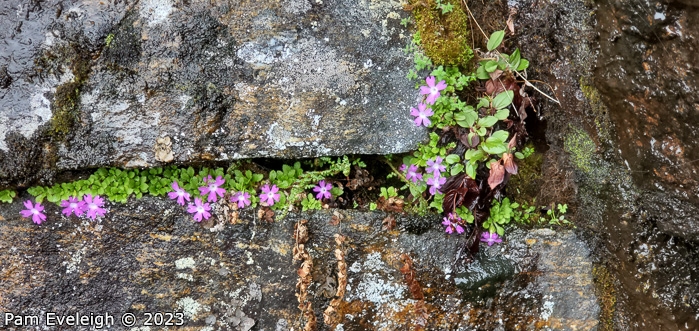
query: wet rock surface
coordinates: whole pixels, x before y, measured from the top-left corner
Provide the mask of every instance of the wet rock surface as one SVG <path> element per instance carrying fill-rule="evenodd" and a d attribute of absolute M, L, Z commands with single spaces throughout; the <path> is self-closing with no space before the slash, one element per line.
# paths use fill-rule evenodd
<path fill-rule="evenodd" d="M 109 165 L 125 167 L 154 166 L 169 162 L 197 162 L 258 157 L 295 158 L 328 155 L 390 153 L 409 151 L 427 132 L 413 125 L 408 112 L 418 93 L 404 75 L 411 60 L 402 52 L 411 34 L 398 23 L 407 15 L 399 2 L 351 1 L 295 1 L 183 2 L 164 0 L 151 0 L 134 2 L 54 1 L 3 2 L 0 6 L 2 21 L 0 59 L 0 187 L 49 178 L 57 171 Z M 170 152 L 160 149 L 163 138 L 171 139 Z"/>
<path fill-rule="evenodd" d="M 187 326 L 191 328 L 210 327 L 214 330 L 287 330 L 300 327 L 296 285 L 299 262 L 292 261 L 294 223 L 307 218 L 308 238 L 306 249 L 313 258 L 312 281 L 308 295 L 319 320 L 337 288 L 337 262 L 333 254 L 335 233 L 346 235 L 347 291 L 338 309 L 342 320 L 332 327 L 319 322 L 319 330 L 406 330 L 414 328 L 416 303 L 401 274 L 401 254 L 408 254 L 413 260 L 413 269 L 424 293 L 428 330 L 467 330 L 530 329 L 595 330 L 599 308 L 592 283 L 590 250 L 571 231 L 515 230 L 506 236 L 505 244 L 485 248 L 476 262 L 465 269 L 453 261 L 461 238 L 444 234 L 436 218 L 398 217 L 398 228 L 418 222 L 426 231 L 419 234 L 398 230 L 385 231 L 382 227 L 384 212 L 324 211 L 307 214 L 291 214 L 282 222 L 268 223 L 245 211 L 235 216 L 216 208 L 211 222 L 194 223 L 181 207 L 168 200 L 147 197 L 124 204 L 109 205 L 108 215 L 97 222 L 59 216 L 59 207 L 48 205 L 49 222 L 40 227 L 19 217 L 20 202 L 0 210 L 2 288 L 0 306 L 1 311 L 44 316 L 45 312 L 112 314 L 117 320 L 114 329 L 125 330 L 118 317 L 127 312 L 135 314 L 141 324 L 146 312 L 169 311 L 182 312 Z M 484 266 L 497 260 L 510 266 L 504 278 Z M 468 278 L 479 278 L 470 288 L 480 288 L 483 295 L 467 296 Z M 328 223 L 337 213 L 343 218 L 336 226 Z"/>
<path fill-rule="evenodd" d="M 695 110 L 694 42 L 696 7 L 681 1 L 651 3 L 640 1 L 589 2 L 569 1 L 555 2 L 518 1 L 509 3 L 517 8 L 515 45 L 532 60 L 530 75 L 551 84 L 562 104 L 558 106 L 541 98 L 539 117 L 544 119 L 547 150 L 542 167 L 543 188 L 536 198 L 545 203 L 568 201 L 574 212 L 578 233 L 592 247 L 602 312 L 599 328 L 605 330 L 666 330 L 698 328 L 697 279 L 696 208 L 695 157 L 696 131 L 691 115 Z"/>
<path fill-rule="evenodd" d="M 600 4 L 598 11 L 600 53 L 596 73 L 598 87 L 611 112 L 612 119 L 619 129 L 615 132 L 624 161 L 638 186 L 648 193 L 643 196 L 644 209 L 663 232 L 699 242 L 699 217 L 697 213 L 699 179 L 697 175 L 699 154 L 699 121 L 696 116 L 699 111 L 699 98 L 697 94 L 697 47 L 699 12 L 695 6 L 688 6 L 682 1 L 664 1 L 655 3 L 633 2 L 629 3 L 615 2 Z"/>

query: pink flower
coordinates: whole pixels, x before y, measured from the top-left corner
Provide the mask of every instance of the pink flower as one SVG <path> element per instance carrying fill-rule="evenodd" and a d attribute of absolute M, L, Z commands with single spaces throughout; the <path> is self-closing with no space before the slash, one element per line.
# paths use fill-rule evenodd
<path fill-rule="evenodd" d="M 247 192 L 241 191 L 236 193 L 230 198 L 231 202 L 237 202 L 239 208 L 241 209 L 251 204 L 250 198 L 250 194 Z"/>
<path fill-rule="evenodd" d="M 180 188 L 177 182 L 173 181 L 171 185 L 173 192 L 169 192 L 168 195 L 170 199 L 177 199 L 177 203 L 183 206 L 185 205 L 185 200 L 190 202 L 190 194 L 186 192 L 183 188 Z"/>
<path fill-rule="evenodd" d="M 418 104 L 418 109 L 411 108 L 411 115 L 416 117 L 414 120 L 415 125 L 418 126 L 425 125 L 423 126 L 428 127 L 431 123 L 429 116 L 434 115 L 433 111 L 424 104 Z"/>
<path fill-rule="evenodd" d="M 37 202 L 34 206 L 31 201 L 32 200 L 28 200 L 24 202 L 24 206 L 28 209 L 20 211 L 20 213 L 23 217 L 27 218 L 31 216 L 34 223 L 39 225 L 46 220 L 46 216 L 41 212 L 45 209 L 41 204 Z"/>
<path fill-rule="evenodd" d="M 280 195 L 277 193 L 279 189 L 276 185 L 272 185 L 271 189 L 268 184 L 265 184 L 261 189 L 263 193 L 260 196 L 261 201 L 268 206 L 271 206 L 280 199 Z"/>
<path fill-rule="evenodd" d="M 443 220 L 442 224 L 446 226 L 445 231 L 446 233 L 453 234 L 454 230 L 456 230 L 457 234 L 461 234 L 464 232 L 464 228 L 459 224 L 462 223 L 462 219 L 456 215 L 452 213 L 451 213 L 447 216 L 449 217 L 444 217 Z"/>
<path fill-rule="evenodd" d="M 221 176 L 217 176 L 215 181 L 211 179 L 211 176 L 208 176 L 206 179 L 207 186 L 201 187 L 199 189 L 201 193 L 200 195 L 205 196 L 203 195 L 209 194 L 207 201 L 212 202 L 217 202 L 218 197 L 222 197 L 225 193 L 225 189 L 219 187 L 225 183 L 225 180 Z"/>
<path fill-rule="evenodd" d="M 418 181 L 422 180 L 422 174 L 418 172 L 417 173 L 418 168 L 417 166 L 413 164 L 407 169 L 406 178 L 414 183 L 418 182 Z"/>
<path fill-rule="evenodd" d="M 446 170 L 446 168 L 442 163 L 443 159 L 439 156 L 435 156 L 437 157 L 433 160 L 428 160 L 426 164 L 427 164 L 426 171 L 431 173 L 436 177 L 440 176 L 442 172 Z"/>
<path fill-rule="evenodd" d="M 104 207 L 104 202 L 102 198 L 97 195 L 93 197 L 91 194 L 86 194 L 84 197 L 84 202 L 86 205 L 85 209 L 87 212 L 87 217 L 94 220 L 98 216 L 104 217 L 106 210 L 100 207 Z"/>
<path fill-rule="evenodd" d="M 430 186 L 429 190 L 430 194 L 435 195 L 437 192 L 446 181 L 446 178 L 437 176 L 438 177 L 432 177 L 427 179 L 426 183 Z"/>
<path fill-rule="evenodd" d="M 69 197 L 68 200 L 61 200 L 61 207 L 65 207 L 61 212 L 68 218 L 72 212 L 77 216 L 82 216 L 85 211 L 87 207 L 85 202 L 77 199 L 76 197 Z"/>
<path fill-rule="evenodd" d="M 194 214 L 193 217 L 195 221 L 200 222 L 202 221 L 202 217 L 207 220 L 212 215 L 208 212 L 211 210 L 209 203 L 203 203 L 201 199 L 195 197 L 195 203 L 194 205 L 190 203 L 188 207 L 188 212 Z"/>
<path fill-rule="evenodd" d="M 328 183 L 327 183 L 323 180 L 322 180 L 317 184 L 319 185 L 315 187 L 314 186 L 313 191 L 319 194 L 316 195 L 316 199 L 320 200 L 325 199 L 330 199 L 333 195 L 329 192 L 332 188 L 332 184 Z"/>
<path fill-rule="evenodd" d="M 487 246 L 491 246 L 495 243 L 500 243 L 503 241 L 499 237 L 497 233 L 483 232 L 480 240 L 481 242 L 485 242 L 489 245 Z"/>
<path fill-rule="evenodd" d="M 434 104 L 436 100 L 440 95 L 440 91 L 445 89 L 447 86 L 446 82 L 443 80 L 435 85 L 435 76 L 430 76 L 426 78 L 426 82 L 427 86 L 420 86 L 420 93 L 427 96 L 425 102 L 428 104 Z"/>

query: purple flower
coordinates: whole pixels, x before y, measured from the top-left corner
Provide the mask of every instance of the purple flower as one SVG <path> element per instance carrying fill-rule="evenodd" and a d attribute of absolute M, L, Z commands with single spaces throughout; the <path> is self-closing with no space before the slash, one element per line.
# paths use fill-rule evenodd
<path fill-rule="evenodd" d="M 446 178 L 437 176 L 438 177 L 432 177 L 427 179 L 427 184 L 431 186 L 430 187 L 429 190 L 430 194 L 435 195 L 440 187 L 446 182 Z"/>
<path fill-rule="evenodd" d="M 399 171 L 405 173 L 406 169 L 407 169 L 407 165 L 406 164 L 402 164 L 399 168 Z"/>
<path fill-rule="evenodd" d="M 446 82 L 443 80 L 435 85 L 435 76 L 430 76 L 426 78 L 426 82 L 427 86 L 420 86 L 420 93 L 427 96 L 425 102 L 428 104 L 434 104 L 436 100 L 440 95 L 440 91 L 445 89 L 447 86 Z"/>
<path fill-rule="evenodd" d="M 207 186 L 201 187 L 199 189 L 201 193 L 199 194 L 203 196 L 209 194 L 207 201 L 212 202 L 217 202 L 218 197 L 222 197 L 225 193 L 225 189 L 219 187 L 225 183 L 225 180 L 221 176 L 217 176 L 215 181 L 211 179 L 211 176 L 208 176 L 206 179 Z"/>
<path fill-rule="evenodd" d="M 250 194 L 249 193 L 244 191 L 240 191 L 231 196 L 231 202 L 237 202 L 239 210 L 251 204 L 250 198 Z"/>
<path fill-rule="evenodd" d="M 418 172 L 418 166 L 413 164 L 407 169 L 406 178 L 414 183 L 418 182 L 418 181 L 422 180 L 422 174 Z"/>
<path fill-rule="evenodd" d="M 32 204 L 31 200 L 24 201 L 24 206 L 28 209 L 20 211 L 21 215 L 26 218 L 32 216 L 33 222 L 39 225 L 46 220 L 46 216 L 41 212 L 45 209 L 40 203 Z"/>
<path fill-rule="evenodd" d="M 68 200 L 61 200 L 61 207 L 65 207 L 61 212 L 67 217 L 69 217 L 71 213 L 75 213 L 76 216 L 82 216 L 86 209 L 86 203 L 77 199 L 76 197 L 69 197 Z"/>
<path fill-rule="evenodd" d="M 280 195 L 277 193 L 279 189 L 276 185 L 272 185 L 271 189 L 268 184 L 265 184 L 261 189 L 263 193 L 260 196 L 261 201 L 267 205 L 267 206 L 271 206 L 280 199 Z"/>
<path fill-rule="evenodd" d="M 195 197 L 195 203 L 194 205 L 190 203 L 188 206 L 188 212 L 194 214 L 193 219 L 198 222 L 201 222 L 203 216 L 203 219 L 207 219 L 212 215 L 208 212 L 211 210 L 209 203 L 203 203 L 201 199 Z"/>
<path fill-rule="evenodd" d="M 316 195 L 316 199 L 320 200 L 325 199 L 330 199 L 332 195 L 331 196 L 330 190 L 332 189 L 332 185 L 329 183 L 327 183 L 323 180 L 321 180 L 316 187 L 313 188 L 313 191 L 317 193 Z"/>
<path fill-rule="evenodd" d="M 185 201 L 184 200 L 190 201 L 190 194 L 185 191 L 184 189 L 179 187 L 178 183 L 175 180 L 171 185 L 171 186 L 174 191 L 168 193 L 169 198 L 175 200 L 173 199 L 177 199 L 177 203 L 183 206 L 185 205 Z"/>
<path fill-rule="evenodd" d="M 497 233 L 483 232 L 480 240 L 481 242 L 485 242 L 489 245 L 487 246 L 491 246 L 495 243 L 501 243 L 503 239 L 499 238 L 499 237 Z"/>
<path fill-rule="evenodd" d="M 439 156 L 436 156 L 435 160 L 428 160 L 426 170 L 428 172 L 432 172 L 433 176 L 438 177 L 440 176 L 442 172 L 446 170 L 446 168 L 442 163 L 443 159 Z"/>
<path fill-rule="evenodd" d="M 451 213 L 447 216 L 449 217 L 444 217 L 443 220 L 442 224 L 446 226 L 445 231 L 446 233 L 453 234 L 455 229 L 458 235 L 464 232 L 464 228 L 459 224 L 462 221 L 460 217 L 457 216 L 452 213 Z"/>
<path fill-rule="evenodd" d="M 425 125 L 423 126 L 428 127 L 431 123 L 428 117 L 434 114 L 431 108 L 426 108 L 426 105 L 422 103 L 418 104 L 418 109 L 411 108 L 411 115 L 416 117 L 414 120 L 415 125 L 418 126 Z"/>
<path fill-rule="evenodd" d="M 86 205 L 85 209 L 87 212 L 86 216 L 94 220 L 98 216 L 105 216 L 106 210 L 100 207 L 104 207 L 104 202 L 102 198 L 97 195 L 93 197 L 91 194 L 86 194 L 84 197 L 84 202 Z"/>

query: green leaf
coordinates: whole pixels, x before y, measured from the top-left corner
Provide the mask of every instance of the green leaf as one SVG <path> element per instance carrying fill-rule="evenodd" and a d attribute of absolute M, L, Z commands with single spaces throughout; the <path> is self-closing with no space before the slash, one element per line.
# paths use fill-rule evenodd
<path fill-rule="evenodd" d="M 502 43 L 505 33 L 504 29 L 499 31 L 496 31 L 492 33 L 488 41 L 487 46 L 488 51 L 491 51 L 497 48 Z"/>
<path fill-rule="evenodd" d="M 506 120 L 509 115 L 509 110 L 506 108 L 501 108 L 503 109 L 499 109 L 494 116 L 499 120 Z"/>
<path fill-rule="evenodd" d="M 462 172 L 464 170 L 464 166 L 460 163 L 453 166 L 452 167 L 450 173 L 453 176 L 455 176 Z"/>
<path fill-rule="evenodd" d="M 488 128 L 493 126 L 498 120 L 496 117 L 492 116 L 487 116 L 483 118 L 480 118 L 478 121 L 478 126 L 480 126 L 482 128 Z"/>
<path fill-rule="evenodd" d="M 490 137 L 486 140 L 486 142 L 490 141 L 494 142 L 496 141 L 502 143 L 506 141 L 510 133 L 504 130 L 499 130 L 494 132 L 493 132 Z"/>
<path fill-rule="evenodd" d="M 498 140 L 490 138 L 487 139 L 487 140 L 480 145 L 486 153 L 495 155 L 503 153 L 507 151 L 507 145 L 504 143 Z"/>
<path fill-rule="evenodd" d="M 516 69 L 518 66 L 521 59 L 521 55 L 519 50 L 518 48 L 509 56 L 508 60 L 509 64 L 512 69 L 512 70 L 516 70 Z"/>
<path fill-rule="evenodd" d="M 517 71 L 521 71 L 527 69 L 529 66 L 529 61 L 526 59 L 521 59 L 521 60 L 517 68 L 516 69 Z"/>
<path fill-rule="evenodd" d="M 525 158 L 524 156 L 521 152 L 517 152 L 514 154 L 516 158 L 520 159 L 524 159 Z"/>
<path fill-rule="evenodd" d="M 473 126 L 473 124 L 478 118 L 478 114 L 471 107 L 467 107 L 466 111 L 460 112 L 455 114 L 455 119 L 458 125 L 465 128 L 469 128 L 469 127 Z"/>
<path fill-rule="evenodd" d="M 468 150 L 467 150 L 464 156 L 465 159 L 468 159 L 471 163 L 475 163 L 482 160 L 486 157 L 486 154 L 480 149 L 470 149 Z"/>
<path fill-rule="evenodd" d="M 487 61 L 484 66 L 486 72 L 491 73 L 496 70 L 498 66 L 497 62 L 490 60 L 492 61 Z"/>
<path fill-rule="evenodd" d="M 508 90 L 497 95 L 493 100 L 493 108 L 498 109 L 498 110 L 506 107 L 512 103 L 514 95 L 514 91 Z"/>
<path fill-rule="evenodd" d="M 466 166 L 466 172 L 468 176 L 475 180 L 476 178 L 477 163 L 473 163 L 470 161 L 469 161 Z"/>
<path fill-rule="evenodd" d="M 490 78 L 490 76 L 483 65 L 482 65 L 478 67 L 476 73 L 478 79 L 485 80 L 489 80 Z"/>
<path fill-rule="evenodd" d="M 446 161 L 448 164 L 452 164 L 456 163 L 460 161 L 460 159 L 459 155 L 453 154 L 451 154 L 446 157 Z"/>

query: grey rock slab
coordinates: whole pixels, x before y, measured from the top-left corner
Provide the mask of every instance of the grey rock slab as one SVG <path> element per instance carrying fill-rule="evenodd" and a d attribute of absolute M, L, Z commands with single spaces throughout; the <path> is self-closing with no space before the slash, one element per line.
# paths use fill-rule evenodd
<path fill-rule="evenodd" d="M 319 321 L 319 330 L 401 330 L 410 328 L 418 317 L 416 300 L 399 269 L 403 266 L 401 255 L 408 254 L 413 262 L 413 272 L 425 297 L 426 328 L 433 330 L 492 330 L 498 320 L 510 325 L 522 321 L 555 327 L 569 323 L 587 331 L 597 312 L 593 293 L 589 284 L 591 277 L 586 247 L 570 232 L 546 233 L 518 230 L 506 236 L 505 244 L 488 248 L 480 255 L 480 264 L 489 259 L 506 259 L 516 266 L 516 272 L 490 295 L 470 298 L 455 284 L 456 273 L 466 273 L 455 263 L 454 257 L 463 237 L 445 235 L 437 217 L 397 216 L 398 228 L 388 231 L 382 228 L 386 213 L 345 210 L 292 213 L 282 222 L 271 223 L 258 219 L 255 211 L 231 212 L 214 203 L 212 220 L 195 223 L 182 207 L 170 200 L 146 197 L 124 204 L 107 203 L 108 214 L 97 221 L 62 216 L 57 205 L 46 203 L 47 222 L 40 226 L 20 217 L 21 202 L 0 205 L 0 298 L 0 309 L 5 312 L 43 316 L 47 310 L 72 314 L 91 312 L 116 316 L 115 330 L 126 329 L 118 320 L 125 313 L 132 313 L 142 322 L 147 311 L 180 312 L 187 327 L 208 327 L 212 330 L 278 330 L 301 329 L 296 283 L 301 262 L 292 260 L 294 223 L 308 219 L 308 240 L 304 246 L 313 260 L 308 298 Z M 337 325 L 324 325 L 322 314 L 335 294 L 339 283 L 334 236 L 337 232 L 348 238 L 342 247 L 347 265 L 347 290 L 337 309 L 341 319 Z M 329 224 L 335 213 L 343 219 L 336 225 Z"/>
<path fill-rule="evenodd" d="M 116 5 L 91 1 L 56 1 L 41 4 L 4 2 L 0 7 L 1 26 L 0 48 L 0 186 L 38 178 L 39 169 L 61 170 L 103 166 L 141 167 L 165 164 L 260 157 L 293 158 L 350 154 L 384 154 L 410 151 L 427 136 L 427 129 L 414 126 L 409 111 L 419 98 L 412 82 L 404 78 L 413 61 L 403 51 L 411 33 L 398 23 L 408 15 L 398 1 L 240 1 L 235 3 L 200 1 L 182 3 L 166 0 L 150 0 Z M 70 115 L 69 133 L 57 138 L 51 126 L 59 109 L 56 90 L 73 83 L 80 94 Z M 86 77 L 79 76 L 78 68 L 89 69 Z M 169 139 L 170 145 L 163 151 L 163 139 Z"/>

